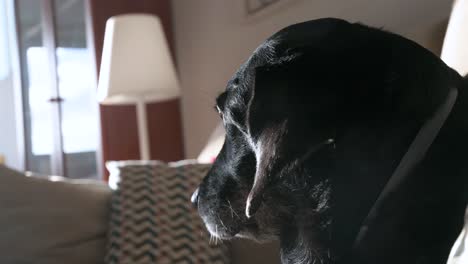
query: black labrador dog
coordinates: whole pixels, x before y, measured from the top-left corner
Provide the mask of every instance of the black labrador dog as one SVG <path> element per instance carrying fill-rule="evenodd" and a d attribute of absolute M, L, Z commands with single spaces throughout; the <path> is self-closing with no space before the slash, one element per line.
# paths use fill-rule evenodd
<path fill-rule="evenodd" d="M 216 99 L 216 107 L 224 123 L 226 134 L 225 143 L 212 168 L 191 198 L 211 234 L 222 239 L 241 237 L 262 241 L 280 239 L 282 263 L 445 263 L 451 247 L 462 227 L 467 198 L 468 160 L 468 95 L 466 91 L 468 82 L 434 55 L 414 42 L 391 33 L 337 19 L 328 18 L 301 23 L 285 28 L 266 40 L 240 68 L 228 83 L 225 91 Z"/>

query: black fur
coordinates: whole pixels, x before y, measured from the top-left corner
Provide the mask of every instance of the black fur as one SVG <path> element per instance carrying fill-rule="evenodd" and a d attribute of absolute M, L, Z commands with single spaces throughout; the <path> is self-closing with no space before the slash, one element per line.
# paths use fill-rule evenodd
<path fill-rule="evenodd" d="M 219 238 L 246 237 L 261 241 L 273 239 L 280 239 L 283 263 L 445 263 L 451 246 L 461 229 L 466 202 L 468 170 L 466 163 L 468 144 L 468 100 L 466 92 L 466 81 L 434 55 L 413 42 L 394 34 L 337 19 L 320 19 L 290 26 L 278 32 L 259 47 L 228 83 L 226 90 L 216 101 L 227 133 L 224 146 L 213 167 L 201 184 L 194 198 L 201 216 L 210 232 Z M 354 241 L 364 219 L 421 127 L 445 99 L 451 86 L 459 89 L 459 96 L 451 113 L 424 159 L 408 177 L 400 189 L 373 223 L 372 228 L 357 250 L 352 250 Z"/>

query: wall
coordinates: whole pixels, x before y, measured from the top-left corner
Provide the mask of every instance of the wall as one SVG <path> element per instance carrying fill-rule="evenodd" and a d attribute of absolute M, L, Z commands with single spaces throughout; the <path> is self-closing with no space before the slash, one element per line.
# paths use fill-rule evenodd
<path fill-rule="evenodd" d="M 14 96 L 13 87 L 11 79 L 11 74 L 5 79 L 0 81 L 0 155 L 4 155 L 6 160 L 6 165 L 16 168 L 20 168 L 20 163 L 18 155 L 17 147 L 16 126 L 15 115 Z"/>
<path fill-rule="evenodd" d="M 227 81 L 237 68 L 264 39 L 281 28 L 300 21 L 324 17 L 337 17 L 361 22 L 395 32 L 414 40 L 437 54 L 439 53 L 452 2 L 448 0 L 334 0 L 289 0 L 287 5 L 272 6 L 269 13 L 247 19 L 244 14 L 244 0 L 200 0 L 196 1 L 172 0 L 176 50 L 183 92 L 182 104 L 186 155 L 190 158 L 196 157 L 203 147 L 219 119 L 213 108 L 215 96 L 224 89 Z"/>
<path fill-rule="evenodd" d="M 5 1 L 0 1 L 0 63 L 3 63 L 0 66 L 0 154 L 5 157 L 7 165 L 15 168 L 20 169 L 21 165 L 19 158 L 17 142 L 15 106 L 15 97 L 12 78 L 11 64 L 9 62 L 9 32 L 9 19 L 7 19 L 7 6 Z"/>

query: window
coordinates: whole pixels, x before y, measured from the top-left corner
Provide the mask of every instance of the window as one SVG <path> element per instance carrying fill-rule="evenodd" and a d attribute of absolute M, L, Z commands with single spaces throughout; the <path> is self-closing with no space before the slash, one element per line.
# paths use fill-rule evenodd
<path fill-rule="evenodd" d="M 84 48 L 57 48 L 57 59 L 60 63 L 57 66 L 57 70 L 59 83 L 59 87 L 63 87 L 61 97 L 67 98 L 66 107 L 67 118 L 62 121 L 63 139 L 63 149 L 66 154 L 69 154 L 95 151 L 98 144 L 98 136 L 97 126 L 91 126 L 98 123 L 97 114 L 93 109 L 95 102 L 89 92 L 93 90 L 92 75 L 92 69 L 89 65 L 88 56 L 88 51 Z M 27 51 L 27 64 L 29 75 L 30 84 L 29 89 L 29 99 L 31 111 L 31 148 L 33 155 L 46 155 L 53 152 L 53 138 L 48 136 L 53 134 L 53 121 L 48 113 L 49 109 L 49 105 L 43 103 L 49 99 L 49 94 L 43 92 L 48 89 L 48 78 L 43 78 L 48 75 L 48 68 L 43 66 L 42 62 L 47 61 L 47 55 L 46 50 L 42 47 L 30 47 Z"/>

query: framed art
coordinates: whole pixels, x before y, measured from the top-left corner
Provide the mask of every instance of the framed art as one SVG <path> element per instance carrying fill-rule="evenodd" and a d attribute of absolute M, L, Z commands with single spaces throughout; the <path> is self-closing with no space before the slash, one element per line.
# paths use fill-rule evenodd
<path fill-rule="evenodd" d="M 280 0 L 245 0 L 246 2 L 246 12 L 248 16 L 253 15 L 263 10 L 276 3 L 282 1 Z"/>
<path fill-rule="evenodd" d="M 292 5 L 294 3 L 301 2 L 298 0 L 244 0 L 244 17 L 246 22 L 248 23 L 262 19 L 271 15 L 275 13 L 281 12 Z"/>

